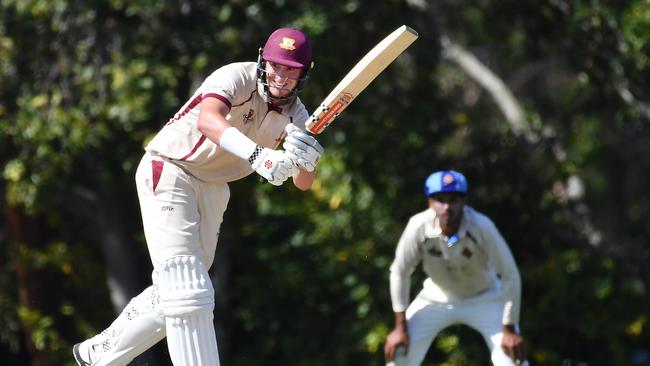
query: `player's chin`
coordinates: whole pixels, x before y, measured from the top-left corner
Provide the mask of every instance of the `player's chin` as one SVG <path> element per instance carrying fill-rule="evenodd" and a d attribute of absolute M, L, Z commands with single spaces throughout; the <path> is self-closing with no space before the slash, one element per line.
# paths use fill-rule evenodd
<path fill-rule="evenodd" d="M 283 98 L 281 97 L 286 97 L 290 95 L 292 91 L 292 89 L 273 87 L 272 85 L 270 88 L 269 86 L 269 91 L 273 96 Z"/>
<path fill-rule="evenodd" d="M 290 91 L 284 89 L 280 89 L 270 88 L 269 90 L 272 95 L 279 98 L 286 97 L 290 94 Z"/>

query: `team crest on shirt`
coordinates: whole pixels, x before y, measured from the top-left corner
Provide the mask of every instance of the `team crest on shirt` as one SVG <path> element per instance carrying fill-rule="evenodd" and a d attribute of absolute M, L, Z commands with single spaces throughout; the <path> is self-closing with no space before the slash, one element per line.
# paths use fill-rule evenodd
<path fill-rule="evenodd" d="M 293 51 L 294 50 L 296 49 L 295 42 L 296 42 L 295 39 L 287 37 L 283 37 L 282 40 L 283 41 L 279 44 L 280 48 Z"/>
<path fill-rule="evenodd" d="M 251 121 L 254 121 L 254 115 L 255 113 L 253 109 L 249 109 L 248 113 L 244 114 L 243 117 L 243 123 L 246 124 Z"/>
<path fill-rule="evenodd" d="M 431 255 L 436 257 L 440 257 L 442 256 L 442 252 L 440 251 L 438 241 L 440 240 L 437 238 L 427 238 L 424 243 L 424 247 L 427 252 Z"/>

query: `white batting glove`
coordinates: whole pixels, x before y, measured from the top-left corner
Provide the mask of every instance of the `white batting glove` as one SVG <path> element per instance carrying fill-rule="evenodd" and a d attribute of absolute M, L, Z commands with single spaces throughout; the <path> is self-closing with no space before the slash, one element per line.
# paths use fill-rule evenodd
<path fill-rule="evenodd" d="M 317 164 L 324 149 L 316 139 L 291 123 L 284 128 L 287 133 L 282 147 L 286 150 L 287 156 L 299 167 L 309 172 L 314 171 Z"/>
<path fill-rule="evenodd" d="M 270 183 L 276 186 L 282 185 L 294 172 L 295 166 L 292 160 L 286 155 L 284 151 L 264 148 L 257 146 L 253 154 L 250 156 L 249 161 L 253 169 Z"/>

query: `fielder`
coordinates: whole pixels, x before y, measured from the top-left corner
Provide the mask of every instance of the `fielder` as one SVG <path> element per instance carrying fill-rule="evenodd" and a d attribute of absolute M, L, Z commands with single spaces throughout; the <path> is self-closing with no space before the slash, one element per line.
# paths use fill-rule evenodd
<path fill-rule="evenodd" d="M 259 53 L 258 62 L 244 62 L 225 65 L 212 73 L 178 112 L 159 132 L 148 145 L 136 173 L 136 182 L 146 240 L 153 267 L 152 284 L 132 300 L 113 323 L 101 333 L 73 347 L 74 358 L 80 366 L 126 365 L 144 351 L 166 337 L 171 360 L 175 366 L 214 366 L 220 364 L 213 321 L 214 291 L 208 271 L 213 262 L 220 227 L 230 196 L 228 184 L 255 172 L 277 187 L 291 177 L 295 186 L 302 190 L 310 189 L 315 176 L 315 169 L 323 150 L 320 144 L 304 131 L 309 114 L 297 95 L 305 84 L 312 66 L 310 41 L 303 32 L 292 28 L 280 28 L 272 33 Z M 274 150 L 283 141 L 283 150 Z"/>
<path fill-rule="evenodd" d="M 428 177 L 425 183 L 425 194 L 428 199 L 428 209 L 412 216 L 402 234 L 397 246 L 395 258 L 390 268 L 390 292 L 395 318 L 395 327 L 388 336 L 384 351 L 388 365 L 403 366 L 415 366 L 421 364 L 432 342 L 441 330 L 453 324 L 466 324 L 481 333 L 490 350 L 492 363 L 496 366 L 526 365 L 523 339 L 518 330 L 521 290 L 520 274 L 509 247 L 494 224 L 488 217 L 465 205 L 465 198 L 468 192 L 466 178 L 462 174 L 452 170 L 435 172 Z M 409 306 L 410 276 L 420 261 L 428 278 L 424 281 L 423 288 Z"/>

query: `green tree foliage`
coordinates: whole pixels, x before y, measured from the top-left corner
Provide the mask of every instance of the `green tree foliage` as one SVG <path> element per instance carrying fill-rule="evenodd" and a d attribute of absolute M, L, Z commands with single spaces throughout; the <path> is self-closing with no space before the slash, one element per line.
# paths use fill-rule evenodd
<path fill-rule="evenodd" d="M 307 192 L 261 184 L 252 176 L 232 185 L 232 198 L 224 221 L 214 273 L 217 282 L 217 320 L 221 355 L 226 365 L 383 365 L 383 341 L 393 325 L 387 274 L 396 243 L 409 216 L 425 207 L 421 184 L 431 171 L 449 167 L 465 172 L 470 182 L 470 204 L 492 217 L 510 243 L 524 278 L 522 321 L 532 363 L 555 366 L 568 359 L 594 364 L 631 365 L 636 351 L 648 350 L 650 294 L 650 202 L 646 172 L 650 170 L 648 65 L 650 10 L 647 1 L 404 1 L 283 1 L 151 1 L 5 0 L 0 3 L 0 199 L 4 220 L 0 220 L 0 356 L 13 364 L 71 364 L 69 345 L 106 327 L 120 304 L 145 286 L 150 272 L 132 179 L 146 140 L 177 111 L 205 75 L 226 62 L 255 60 L 266 35 L 277 26 L 292 25 L 304 28 L 313 38 L 315 68 L 301 99 L 312 110 L 365 52 L 397 26 L 407 23 L 421 34 L 415 44 L 368 87 L 319 139 L 326 148 L 314 189 Z M 458 66 L 443 59 L 440 36 L 461 44 L 505 82 L 524 109 L 527 126 L 538 138 L 530 140 L 514 132 L 488 92 Z M 468 328 L 458 327 L 441 333 L 430 352 L 427 364 L 484 365 L 488 356 L 479 336 Z M 417 273 L 412 295 L 421 282 Z"/>

